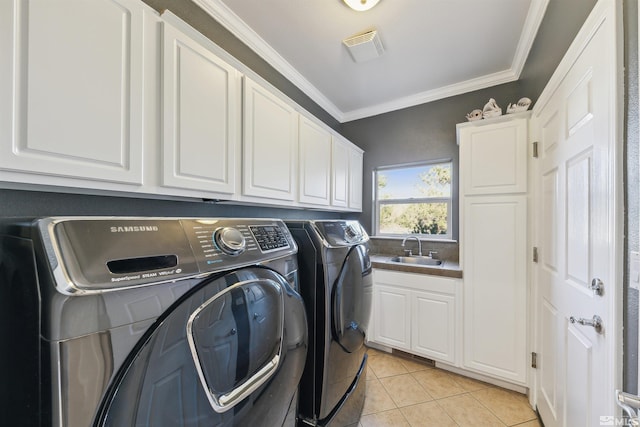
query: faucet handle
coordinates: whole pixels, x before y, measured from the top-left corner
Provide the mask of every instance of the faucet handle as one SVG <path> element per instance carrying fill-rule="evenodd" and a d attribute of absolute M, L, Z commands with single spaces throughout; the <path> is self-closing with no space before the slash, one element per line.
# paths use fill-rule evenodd
<path fill-rule="evenodd" d="M 412 256 L 413 254 L 412 255 L 412 250 L 410 249 L 406 250 L 404 250 L 405 255 L 408 256 Z"/>
<path fill-rule="evenodd" d="M 436 251 L 429 251 L 428 253 L 428 257 L 433 258 L 435 258 L 435 254 L 436 255 L 439 253 Z"/>

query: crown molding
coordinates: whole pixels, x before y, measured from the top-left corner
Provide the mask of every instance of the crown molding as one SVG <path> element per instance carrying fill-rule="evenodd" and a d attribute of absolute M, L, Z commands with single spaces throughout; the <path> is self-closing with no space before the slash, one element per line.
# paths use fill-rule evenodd
<path fill-rule="evenodd" d="M 242 42 L 284 76 L 297 87 L 338 121 L 342 122 L 343 112 L 303 76 L 287 61 L 220 0 L 193 0 L 194 3 L 200 7 L 228 30 Z"/>
<path fill-rule="evenodd" d="M 549 1 L 550 0 L 532 0 L 523 28 L 516 50 L 512 64 L 512 69 L 519 78 L 527 59 L 541 23 L 544 17 Z"/>
<path fill-rule="evenodd" d="M 510 69 L 504 71 L 469 80 L 440 88 L 423 92 L 365 108 L 351 111 L 345 113 L 345 122 L 364 118 L 410 107 L 466 93 L 514 81 L 520 77 Z"/>
<path fill-rule="evenodd" d="M 447 86 L 397 99 L 365 108 L 348 111 L 342 111 L 311 83 L 220 0 L 191 0 L 222 25 L 236 37 L 338 121 L 342 123 L 385 113 L 497 85 L 514 81 L 519 78 L 547 7 L 549 0 L 532 0 L 511 67 L 506 70 Z"/>

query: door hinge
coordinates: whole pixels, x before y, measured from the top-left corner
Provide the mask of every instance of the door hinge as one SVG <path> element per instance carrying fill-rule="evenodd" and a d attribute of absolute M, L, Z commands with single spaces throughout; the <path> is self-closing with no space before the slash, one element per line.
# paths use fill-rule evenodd
<path fill-rule="evenodd" d="M 538 249 L 537 247 L 533 247 L 533 257 L 532 255 L 533 261 L 534 263 L 538 263 L 539 257 L 538 253 Z"/>
<path fill-rule="evenodd" d="M 536 352 L 532 352 L 531 355 L 531 367 L 535 369 L 537 369 L 537 354 Z"/>
<path fill-rule="evenodd" d="M 538 143 L 539 142 L 535 141 L 532 143 L 533 147 L 533 158 L 538 158 Z"/>

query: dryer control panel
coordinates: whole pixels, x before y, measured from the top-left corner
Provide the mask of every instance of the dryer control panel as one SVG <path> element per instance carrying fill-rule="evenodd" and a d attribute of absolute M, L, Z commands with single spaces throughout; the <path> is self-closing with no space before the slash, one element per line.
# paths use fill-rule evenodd
<path fill-rule="evenodd" d="M 369 238 L 367 233 L 358 221 L 338 220 L 319 220 L 311 222 L 328 247 L 334 247 L 351 246 L 361 244 L 367 242 Z"/>

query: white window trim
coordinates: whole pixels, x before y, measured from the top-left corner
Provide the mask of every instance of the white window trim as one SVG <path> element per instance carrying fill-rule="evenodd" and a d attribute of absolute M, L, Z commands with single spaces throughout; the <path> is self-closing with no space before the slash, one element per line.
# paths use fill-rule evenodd
<path fill-rule="evenodd" d="M 381 167 L 374 169 L 372 175 L 374 194 L 373 203 L 372 228 L 374 231 L 374 237 L 382 237 L 391 238 L 398 237 L 415 236 L 423 240 L 445 240 L 450 241 L 452 238 L 453 178 L 453 163 L 452 159 L 441 159 L 433 161 L 404 164 Z M 434 197 L 380 200 L 378 196 L 377 174 L 386 170 L 435 165 L 439 164 L 450 164 L 452 171 L 451 188 L 449 197 Z M 447 233 L 431 235 L 411 233 L 405 234 L 380 233 L 380 223 L 379 219 L 380 205 L 393 204 L 416 204 L 418 203 L 446 203 L 448 215 L 447 218 Z"/>

